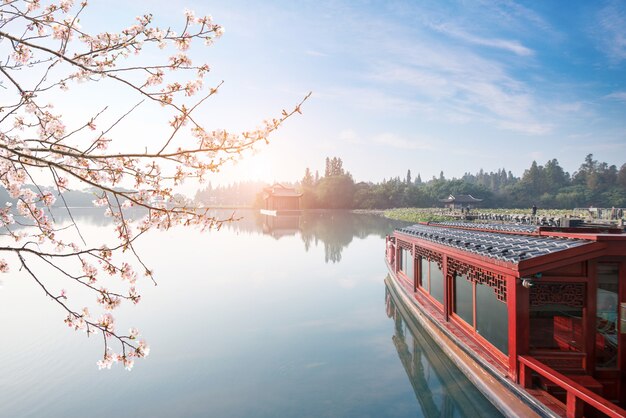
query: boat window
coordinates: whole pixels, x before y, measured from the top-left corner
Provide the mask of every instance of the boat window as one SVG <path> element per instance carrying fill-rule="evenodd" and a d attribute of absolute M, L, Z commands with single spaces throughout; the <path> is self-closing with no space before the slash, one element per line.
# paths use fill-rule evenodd
<path fill-rule="evenodd" d="M 414 269 L 413 258 L 410 251 L 402 248 L 401 255 L 401 269 L 406 276 L 412 280 L 414 279 Z"/>
<path fill-rule="evenodd" d="M 473 311 L 473 287 L 472 282 L 468 280 L 466 276 L 462 275 L 456 275 L 454 285 L 454 312 L 466 322 L 473 327 L 474 326 Z"/>
<path fill-rule="evenodd" d="M 430 294 L 437 300 L 443 304 L 444 298 L 444 280 L 443 273 L 435 261 L 429 261 L 430 277 Z"/>
<path fill-rule="evenodd" d="M 494 289 L 487 285 L 476 283 L 476 330 L 480 335 L 505 354 L 508 354 L 508 313 L 506 304 L 497 299 Z"/>
<path fill-rule="evenodd" d="M 572 283 L 535 283 L 530 290 L 530 310 L 529 315 L 530 323 L 530 349 L 546 349 L 581 352 L 584 350 L 583 325 L 582 317 L 586 294 L 584 285 Z"/>
<path fill-rule="evenodd" d="M 428 262 L 424 257 L 420 257 L 419 260 L 420 265 L 419 286 L 422 286 L 425 290 L 429 291 L 428 278 Z"/>
<path fill-rule="evenodd" d="M 617 368 L 618 346 L 617 319 L 618 315 L 619 267 L 618 263 L 598 263 L 597 268 L 597 281 L 598 285 L 597 294 L 596 337 L 596 366 L 604 368 Z"/>

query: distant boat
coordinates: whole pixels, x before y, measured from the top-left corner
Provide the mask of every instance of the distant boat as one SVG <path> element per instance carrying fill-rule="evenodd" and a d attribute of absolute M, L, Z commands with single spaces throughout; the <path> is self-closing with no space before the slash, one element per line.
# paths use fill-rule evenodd
<path fill-rule="evenodd" d="M 395 230 L 386 240 L 386 260 L 389 268 L 388 287 L 475 385 L 507 416 L 598 416 L 625 417 L 626 391 L 626 234 L 619 228 L 563 228 L 510 224 L 484 224 L 464 222 L 440 222 L 419 224 Z"/>

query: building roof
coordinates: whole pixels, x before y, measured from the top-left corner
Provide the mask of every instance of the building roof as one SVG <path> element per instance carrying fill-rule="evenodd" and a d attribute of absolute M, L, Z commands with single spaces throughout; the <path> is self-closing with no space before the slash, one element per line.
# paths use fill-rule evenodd
<path fill-rule="evenodd" d="M 404 234 L 435 243 L 493 259 L 516 264 L 522 261 L 590 244 L 592 240 L 575 239 L 528 235 L 519 235 L 508 233 L 488 232 L 418 224 L 396 230 Z"/>
<path fill-rule="evenodd" d="M 450 194 L 448 198 L 444 199 L 439 199 L 440 202 L 445 203 L 473 203 L 482 202 L 483 199 L 479 199 L 475 198 L 471 195 L 454 195 Z"/>
<path fill-rule="evenodd" d="M 480 223 L 456 221 L 443 221 L 441 222 L 429 222 L 429 225 L 448 227 L 461 229 L 476 230 L 490 230 L 496 232 L 520 233 L 527 234 L 531 234 L 538 233 L 540 229 L 537 225 L 506 223 Z"/>
<path fill-rule="evenodd" d="M 293 188 L 287 187 L 282 185 L 278 183 L 276 183 L 269 187 L 263 189 L 264 193 L 264 198 L 266 199 L 271 196 L 278 197 L 301 197 L 303 193 L 299 193 Z"/>

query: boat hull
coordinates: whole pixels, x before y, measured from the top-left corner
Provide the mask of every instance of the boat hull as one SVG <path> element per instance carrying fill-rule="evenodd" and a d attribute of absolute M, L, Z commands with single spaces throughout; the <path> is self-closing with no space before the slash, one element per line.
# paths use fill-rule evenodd
<path fill-rule="evenodd" d="M 402 285 L 388 262 L 387 264 L 389 274 L 385 280 L 386 284 L 399 307 L 404 310 L 406 317 L 413 319 L 423 327 L 442 350 L 452 361 L 483 394 L 491 402 L 507 417 L 555 417 L 559 416 L 552 411 L 507 377 L 500 374 L 477 356 L 473 355 L 470 349 L 438 323 L 422 305 Z"/>

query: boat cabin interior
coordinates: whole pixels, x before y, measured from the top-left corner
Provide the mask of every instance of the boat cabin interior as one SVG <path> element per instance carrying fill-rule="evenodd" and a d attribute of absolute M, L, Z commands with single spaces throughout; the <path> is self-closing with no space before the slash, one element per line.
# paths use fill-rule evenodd
<path fill-rule="evenodd" d="M 619 228 L 550 228 L 528 225 L 440 222 L 414 225 L 396 230 L 387 240 L 387 260 L 399 284 L 429 316 L 452 335 L 494 373 L 501 373 L 545 403 L 551 402 L 565 406 L 568 416 L 620 416 L 626 403 L 626 234 Z"/>

